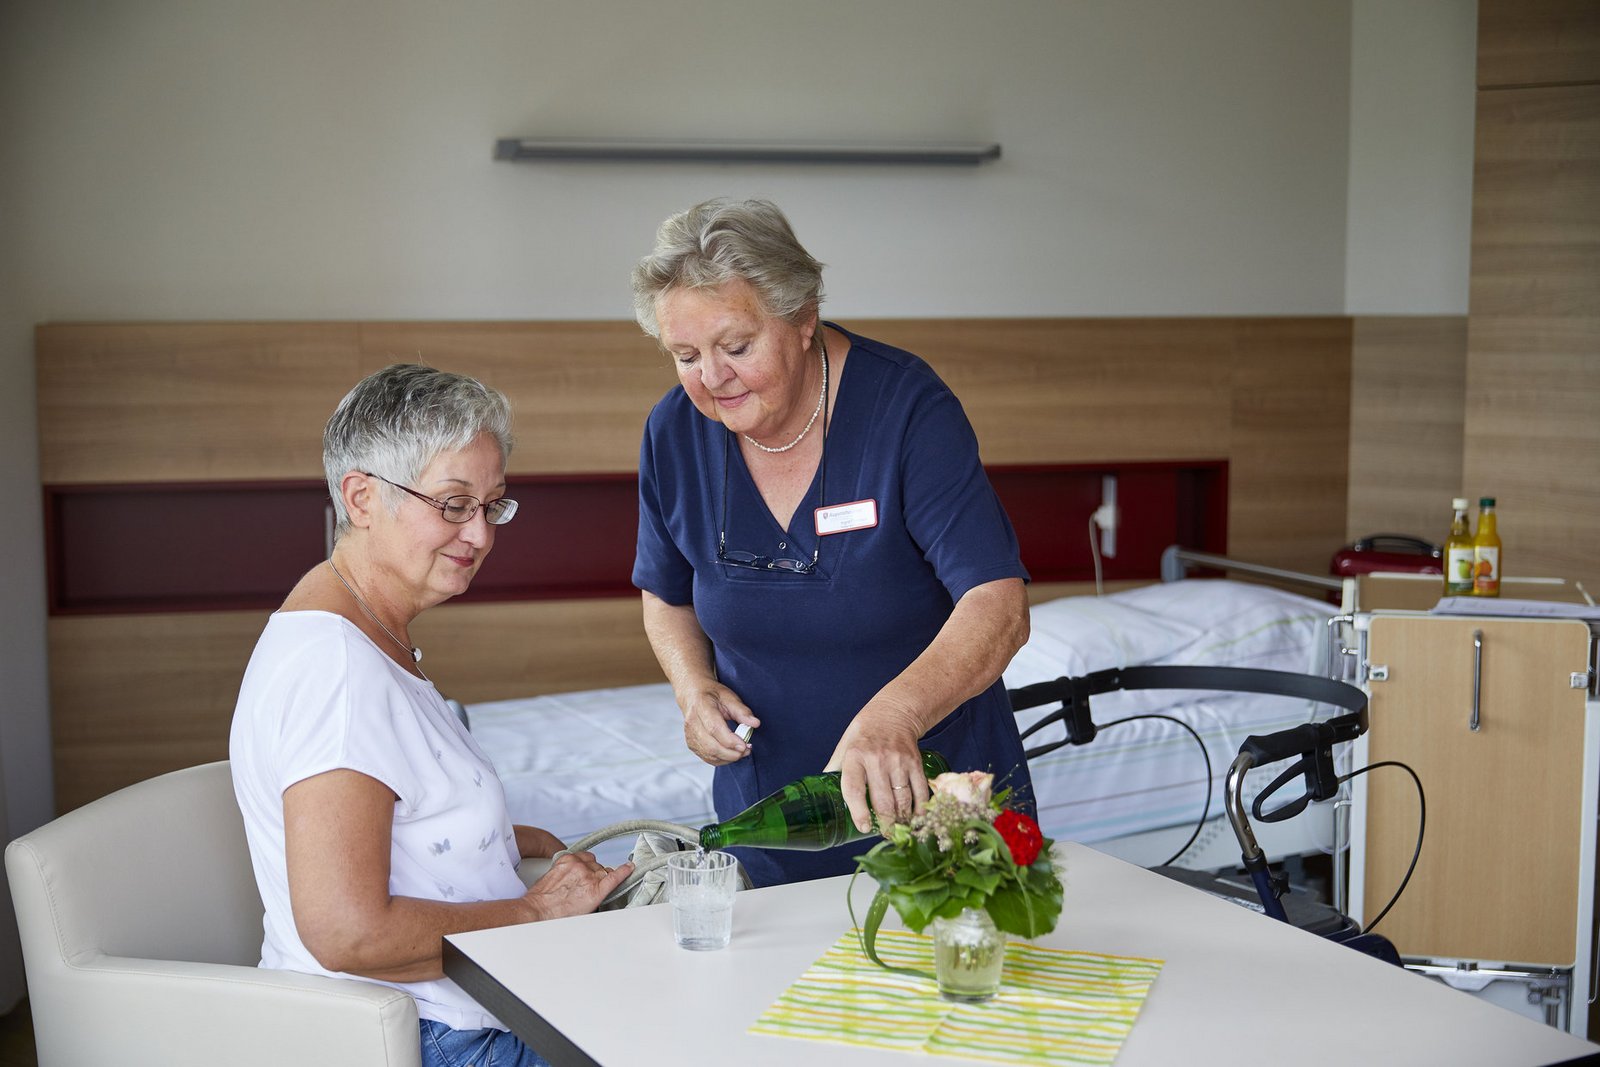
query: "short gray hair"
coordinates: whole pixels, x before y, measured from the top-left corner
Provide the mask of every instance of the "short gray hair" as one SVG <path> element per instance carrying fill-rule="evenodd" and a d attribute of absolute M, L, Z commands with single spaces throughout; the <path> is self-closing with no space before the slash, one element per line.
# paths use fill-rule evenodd
<path fill-rule="evenodd" d="M 632 277 L 636 319 L 647 334 L 660 338 L 655 303 L 668 291 L 681 288 L 711 288 L 739 278 L 751 284 L 767 314 L 792 322 L 805 312 L 819 308 L 822 297 L 822 265 L 801 246 L 781 210 L 771 201 L 712 199 L 666 219 L 659 227 L 653 252 L 635 266 Z"/>
<path fill-rule="evenodd" d="M 336 533 L 342 535 L 350 529 L 350 519 L 340 491 L 343 478 L 350 470 L 366 471 L 406 485 L 413 484 L 439 455 L 467 447 L 481 434 L 490 434 L 500 446 L 502 462 L 507 460 L 513 446 L 510 404 L 502 392 L 472 378 L 416 364 L 393 364 L 364 378 L 339 402 L 323 433 L 323 463 L 336 518 Z M 393 511 L 403 498 L 400 491 L 380 483 L 380 491 Z"/>

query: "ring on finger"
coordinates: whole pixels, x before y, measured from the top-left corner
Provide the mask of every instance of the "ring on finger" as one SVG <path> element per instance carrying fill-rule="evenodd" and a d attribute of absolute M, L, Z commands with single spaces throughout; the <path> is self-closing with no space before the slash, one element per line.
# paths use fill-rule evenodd
<path fill-rule="evenodd" d="M 909 789 L 909 785 L 905 784 L 899 785 L 893 785 L 891 790 L 898 791 Z"/>

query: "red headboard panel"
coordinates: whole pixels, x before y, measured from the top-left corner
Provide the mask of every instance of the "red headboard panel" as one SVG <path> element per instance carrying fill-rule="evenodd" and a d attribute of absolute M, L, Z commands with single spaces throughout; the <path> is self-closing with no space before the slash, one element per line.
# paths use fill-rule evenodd
<path fill-rule="evenodd" d="M 52 615 L 273 609 L 302 574 L 324 558 L 328 517 L 324 483 L 304 481 L 227 482 L 49 486 L 45 487 L 50 605 Z M 1116 555 L 1101 560 L 1107 581 L 1158 578 L 1160 552 L 1171 543 L 1218 553 L 1226 550 L 1227 462 L 1216 461 L 990 467 L 989 475 L 1017 531 L 1024 564 L 1036 582 L 1079 581 L 1094 577 L 1087 521 L 1100 504 L 1106 477 L 1115 478 L 1118 518 Z M 630 474 L 512 475 L 507 490 L 522 503 L 521 518 L 497 542 L 494 559 L 460 602 L 632 596 L 631 574 L 638 517 L 636 477 Z"/>

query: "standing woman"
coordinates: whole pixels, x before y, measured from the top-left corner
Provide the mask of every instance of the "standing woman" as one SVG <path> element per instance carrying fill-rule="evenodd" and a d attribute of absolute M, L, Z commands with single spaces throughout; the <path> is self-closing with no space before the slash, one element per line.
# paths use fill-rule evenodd
<path fill-rule="evenodd" d="M 650 412 L 641 447 L 639 536 L 633 583 L 641 589 L 646 632 L 683 713 L 686 743 L 714 767 L 714 805 L 724 819 L 802 774 L 837 769 L 856 826 L 867 829 L 870 809 L 890 818 L 907 819 L 928 797 L 918 746 L 939 751 L 956 770 L 990 770 L 1031 807 L 1031 788 L 1020 739 L 999 675 L 1028 635 L 1025 577 L 1014 533 L 982 469 L 975 437 L 956 397 L 920 358 L 820 320 L 821 265 L 799 244 L 783 214 L 769 202 L 713 200 L 667 219 L 633 275 L 636 318 L 673 361 L 680 381 Z M 741 859 L 758 886 L 848 872 L 870 840 L 819 853 L 741 850 Z M 759 726 L 747 744 L 734 730 Z"/>
<path fill-rule="evenodd" d="M 363 379 L 340 403 L 324 432 L 324 465 L 336 513 L 338 539 L 330 559 L 305 575 L 266 624 L 244 676 L 229 739 L 232 773 L 265 912 L 261 966 L 384 983 L 409 993 L 417 1002 L 423 1065 L 441 1067 L 472 1063 L 527 1067 L 546 1063 L 442 974 L 441 939 L 446 934 L 589 912 L 630 872 L 631 864 L 610 872 L 586 852 L 563 856 L 529 889 L 516 872 L 522 857 L 550 857 L 564 847 L 550 832 L 512 824 L 494 768 L 424 673 L 408 627 L 421 611 L 465 591 L 517 506 L 505 496 L 505 465 L 511 445 L 509 407 L 503 395 L 470 378 L 418 366 L 395 365 Z"/>

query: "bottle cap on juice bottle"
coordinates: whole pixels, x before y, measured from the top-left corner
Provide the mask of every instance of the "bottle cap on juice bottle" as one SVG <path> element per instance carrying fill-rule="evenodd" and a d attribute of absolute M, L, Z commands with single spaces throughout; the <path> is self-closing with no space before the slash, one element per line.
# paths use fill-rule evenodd
<path fill-rule="evenodd" d="M 1452 509 L 1462 511 L 1469 509 L 1469 502 L 1467 498 L 1454 498 L 1452 501 Z"/>
<path fill-rule="evenodd" d="M 1479 502 L 1480 506 L 1490 507 L 1494 507 L 1496 502 L 1494 497 L 1482 497 Z"/>

